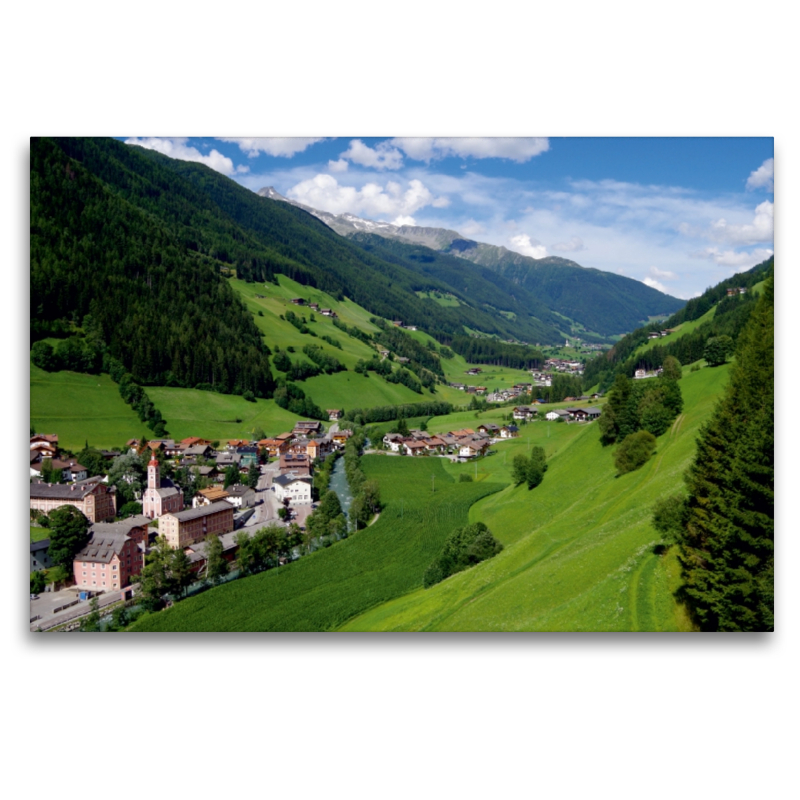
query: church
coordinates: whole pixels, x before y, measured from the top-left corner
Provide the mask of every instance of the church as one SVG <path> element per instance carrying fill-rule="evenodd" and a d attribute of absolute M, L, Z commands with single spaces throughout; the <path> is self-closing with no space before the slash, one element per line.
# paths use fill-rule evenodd
<path fill-rule="evenodd" d="M 154 454 L 148 465 L 148 484 L 142 498 L 143 514 L 155 520 L 164 514 L 181 511 L 184 507 L 183 494 L 181 489 L 177 487 L 168 479 L 162 480 L 160 476 L 160 466 Z"/>

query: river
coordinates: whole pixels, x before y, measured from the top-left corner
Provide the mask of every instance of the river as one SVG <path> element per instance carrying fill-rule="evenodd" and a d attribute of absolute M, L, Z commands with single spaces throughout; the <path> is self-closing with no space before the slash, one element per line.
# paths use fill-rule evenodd
<path fill-rule="evenodd" d="M 346 477 L 344 461 L 344 457 L 340 457 L 336 461 L 330 477 L 328 489 L 335 492 L 339 498 L 340 504 L 345 515 L 348 515 L 353 497 Z"/>

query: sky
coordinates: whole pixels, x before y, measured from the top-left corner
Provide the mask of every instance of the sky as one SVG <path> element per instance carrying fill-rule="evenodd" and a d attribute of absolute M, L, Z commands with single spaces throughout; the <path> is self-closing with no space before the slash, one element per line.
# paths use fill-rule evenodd
<path fill-rule="evenodd" d="M 318 209 L 392 223 L 448 228 L 474 240 L 502 246 L 535 259 L 555 255 L 591 267 L 637 279 L 658 290 L 685 299 L 768 258 L 773 252 L 774 147 L 772 138 L 733 137 L 631 138 L 595 137 L 349 138 L 255 138 L 132 137 L 123 140 L 185 160 L 203 163 L 254 191 L 270 185 L 284 196 Z"/>

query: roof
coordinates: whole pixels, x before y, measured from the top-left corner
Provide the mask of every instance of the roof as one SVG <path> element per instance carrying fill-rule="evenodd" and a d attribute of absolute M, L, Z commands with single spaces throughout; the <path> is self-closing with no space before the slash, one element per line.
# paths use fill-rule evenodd
<path fill-rule="evenodd" d="M 235 485 L 230 485 L 227 489 L 228 494 L 232 496 L 242 496 L 249 492 L 254 492 L 255 490 L 250 487 L 240 484 L 233 484 Z"/>
<path fill-rule="evenodd" d="M 69 485 L 59 484 L 35 483 L 30 484 L 30 498 L 52 499 L 80 500 L 87 496 L 97 485 L 103 483 L 100 477 L 86 479 Z M 108 490 L 114 490 L 113 486 Z"/>
<path fill-rule="evenodd" d="M 155 490 L 159 497 L 164 498 L 173 496 L 179 494 L 181 490 L 171 487 L 162 487 Z"/>
<path fill-rule="evenodd" d="M 185 447 L 183 451 L 183 455 L 187 457 L 196 456 L 201 456 L 209 449 L 209 445 L 195 444 L 190 446 Z"/>
<path fill-rule="evenodd" d="M 273 484 L 278 484 L 283 487 L 287 486 L 294 481 L 300 481 L 311 484 L 311 477 L 304 476 L 300 476 L 289 473 L 290 474 L 280 475 L 274 478 L 273 479 Z"/>
<path fill-rule="evenodd" d="M 50 542 L 49 538 L 30 543 L 30 552 L 37 552 L 41 550 L 46 550 L 49 546 Z"/>
<path fill-rule="evenodd" d="M 224 489 L 221 489 L 217 487 L 212 487 L 200 490 L 199 489 L 198 493 L 212 502 L 223 499 L 228 496 L 229 492 Z"/>
<path fill-rule="evenodd" d="M 217 513 L 221 511 L 226 511 L 233 512 L 232 506 L 224 500 L 212 503 L 212 504 L 165 515 L 173 517 L 183 522 Z"/>

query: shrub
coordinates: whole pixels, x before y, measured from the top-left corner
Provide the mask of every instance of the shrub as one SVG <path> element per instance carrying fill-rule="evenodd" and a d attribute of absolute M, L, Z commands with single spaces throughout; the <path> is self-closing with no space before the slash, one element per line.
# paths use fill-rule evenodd
<path fill-rule="evenodd" d="M 459 482 L 473 482 L 473 476 L 467 473 L 461 473 L 459 477 Z"/>
<path fill-rule="evenodd" d="M 652 433 L 643 430 L 625 437 L 614 456 L 615 465 L 620 475 L 636 470 L 645 464 L 655 450 L 656 438 Z"/>

